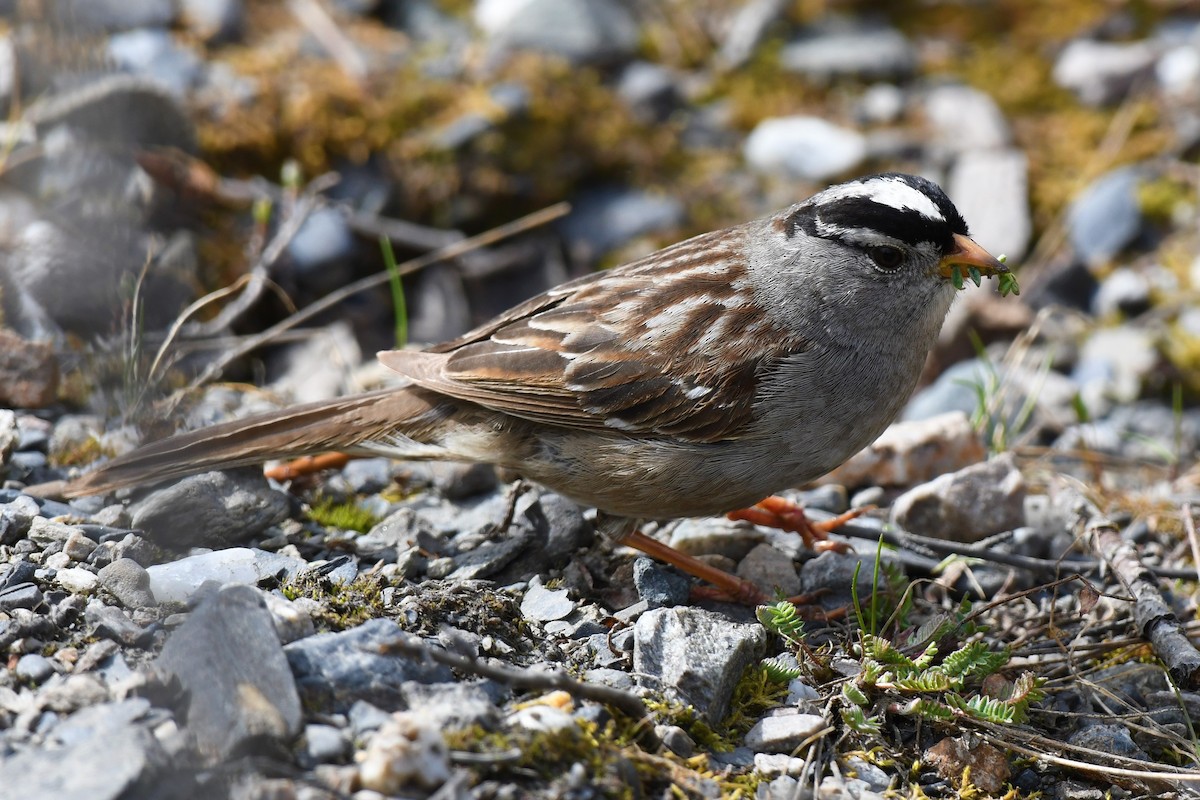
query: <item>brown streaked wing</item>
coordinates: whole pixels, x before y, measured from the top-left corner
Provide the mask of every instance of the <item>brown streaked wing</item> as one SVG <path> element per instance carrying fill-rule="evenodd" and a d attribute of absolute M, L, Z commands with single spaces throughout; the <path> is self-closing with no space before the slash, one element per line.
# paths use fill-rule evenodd
<path fill-rule="evenodd" d="M 780 358 L 803 349 L 804 343 L 759 314 L 741 281 L 746 268 L 738 255 L 744 230 L 737 228 L 693 238 L 632 264 L 563 285 L 516 308 L 491 323 L 428 353 L 397 352 L 380 354 L 383 363 L 429 389 L 527 419 L 557 425 L 676 437 L 687 441 L 710 442 L 738 437 L 750 422 L 757 381 Z"/>

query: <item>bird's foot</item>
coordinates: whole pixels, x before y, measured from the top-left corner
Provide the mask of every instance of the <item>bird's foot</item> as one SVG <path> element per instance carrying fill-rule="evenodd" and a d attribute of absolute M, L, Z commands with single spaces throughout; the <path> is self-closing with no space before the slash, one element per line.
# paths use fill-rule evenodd
<path fill-rule="evenodd" d="M 841 552 L 850 549 L 848 544 L 828 541 L 828 533 L 869 511 L 870 507 L 856 508 L 827 520 L 815 522 L 808 518 L 802 506 L 784 497 L 770 496 L 751 507 L 730 512 L 726 516 L 731 520 L 744 520 L 755 524 L 800 534 L 806 547 L 819 552 L 831 550 Z"/>
<path fill-rule="evenodd" d="M 351 456 L 341 453 L 330 452 L 314 456 L 305 456 L 288 462 L 264 469 L 264 474 L 267 478 L 280 482 L 285 482 L 328 469 L 339 469 L 343 467 L 351 460 Z"/>

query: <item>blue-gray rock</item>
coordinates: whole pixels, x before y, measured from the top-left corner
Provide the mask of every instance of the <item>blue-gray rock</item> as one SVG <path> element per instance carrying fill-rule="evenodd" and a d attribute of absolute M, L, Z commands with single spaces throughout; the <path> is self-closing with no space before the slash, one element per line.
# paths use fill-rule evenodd
<path fill-rule="evenodd" d="M 342 470 L 342 476 L 351 490 L 357 494 L 375 494 L 381 492 L 392 484 L 392 460 L 385 458 L 351 459 Z"/>
<path fill-rule="evenodd" d="M 141 626 L 132 621 L 119 607 L 105 605 L 95 599 L 88 603 L 85 613 L 85 619 L 92 635 L 108 639 L 126 647 L 140 647 L 149 644 L 153 637 L 153 630 Z"/>
<path fill-rule="evenodd" d="M 454 680 L 449 668 L 429 662 L 415 661 L 405 656 L 387 653 L 387 646 L 404 633 L 395 622 L 385 619 L 373 619 L 356 628 L 336 633 L 318 634 L 287 645 L 284 649 L 305 707 L 345 713 L 357 699 L 388 710 L 403 708 L 404 702 L 400 687 L 405 681 L 444 682 Z"/>
<path fill-rule="evenodd" d="M 670 607 L 686 604 L 690 595 L 692 580 L 688 577 L 671 568 L 645 557 L 635 559 L 633 571 L 634 586 L 640 598 L 646 601 L 650 608 Z"/>
<path fill-rule="evenodd" d="M 225 43 L 240 39 L 243 31 L 245 12 L 243 0 L 179 0 L 179 4 L 182 20 L 187 27 L 206 41 L 212 43 Z"/>
<path fill-rule="evenodd" d="M 159 671 L 177 678 L 184 692 L 186 708 L 186 730 L 201 755 L 212 764 L 235 757 L 275 752 L 301 732 L 302 716 L 299 696 L 270 615 L 255 588 L 234 586 L 222 589 L 202 602 L 182 625 L 172 633 L 155 664 Z"/>
<path fill-rule="evenodd" d="M 221 546 L 246 540 L 260 533 L 269 526 L 283 520 L 289 512 L 289 503 L 286 495 L 270 488 L 260 470 L 247 469 L 227 472 L 212 472 L 188 477 L 173 485 L 154 492 L 131 507 L 132 525 L 144 531 L 158 544 L 178 548 L 193 546 Z"/>
<path fill-rule="evenodd" d="M 30 561 L 23 559 L 19 559 L 0 566 L 0 590 L 5 590 L 19 585 L 31 583 L 37 571 L 37 565 Z"/>
<path fill-rule="evenodd" d="M 713 724 L 727 715 L 733 690 L 745 667 L 761 658 L 765 651 L 766 634 L 761 625 L 734 623 L 720 614 L 689 607 L 651 609 L 640 617 L 634 627 L 634 648 L 633 671 L 641 684 L 694 707 Z"/>
<path fill-rule="evenodd" d="M 480 5 L 477 11 L 477 21 L 488 34 L 492 45 L 500 50 L 527 49 L 558 55 L 575 64 L 611 64 L 631 56 L 637 48 L 639 34 L 636 22 L 628 10 L 616 0 L 523 0 L 519 2 L 494 1 Z"/>
<path fill-rule="evenodd" d="M 855 584 L 855 575 L 857 571 L 857 593 L 860 598 L 869 598 L 872 593 L 875 570 L 875 556 L 873 551 L 869 553 L 840 553 L 829 551 L 807 561 L 800 568 L 801 592 L 806 593 L 820 593 L 819 604 L 826 609 L 849 606 L 853 601 L 852 588 Z M 880 579 L 882 585 L 884 578 L 881 572 Z"/>
<path fill-rule="evenodd" d="M 356 700 L 350 707 L 348 714 L 351 729 L 357 738 L 361 738 L 380 727 L 391 719 L 391 714 L 363 700 Z"/>
<path fill-rule="evenodd" d="M 1174 459 L 1186 457 L 1200 446 L 1200 414 L 1193 410 L 1185 411 L 1179 418 L 1170 407 L 1153 401 L 1139 401 L 1114 407 L 1104 418 L 1070 427 L 1053 443 L 1052 448 L 1074 451 L 1086 450 L 1149 463 L 1168 463 Z"/>
<path fill-rule="evenodd" d="M 184 99 L 188 94 L 202 79 L 204 64 L 197 54 L 180 44 L 165 30 L 139 29 L 113 35 L 109 38 L 108 53 L 116 67 L 126 72 L 144 77 L 161 85 L 177 98 Z"/>
<path fill-rule="evenodd" d="M 115 561 L 99 570 L 98 577 L 102 585 L 126 608 L 131 610 L 156 605 L 155 597 L 150 589 L 150 576 L 146 569 L 131 559 L 122 558 Z"/>
<path fill-rule="evenodd" d="M 287 246 L 287 253 L 298 270 L 302 273 L 322 270 L 328 266 L 349 258 L 355 247 L 355 240 L 344 212 L 337 208 L 325 206 L 315 209 L 309 214 Z"/>
<path fill-rule="evenodd" d="M 851 170 L 859 165 L 867 155 L 866 139 L 858 132 L 837 126 L 818 117 L 800 116 L 769 118 L 759 123 L 747 138 L 744 145 L 744 157 L 751 167 L 761 173 L 814 181 L 824 181 Z"/>
<path fill-rule="evenodd" d="M 40 683 L 48 678 L 56 672 L 52 663 L 41 654 L 29 653 L 22 656 L 18 661 L 14 671 L 17 678 L 34 683 Z"/>
<path fill-rule="evenodd" d="M 436 3 L 429 0 L 385 0 L 379 13 L 385 24 L 405 32 L 417 43 L 424 46 L 450 49 L 466 45 L 471 39 L 471 32 L 463 22 L 445 13 Z"/>
<path fill-rule="evenodd" d="M 0 506 L 0 545 L 12 545 L 25 536 L 28 532 L 33 519 L 38 515 L 38 506 L 30 497 L 20 496 L 12 501 Z"/>
<path fill-rule="evenodd" d="M 1092 182 L 1073 203 L 1068 213 L 1067 222 L 1069 239 L 1079 258 L 1090 266 L 1099 266 L 1109 261 L 1135 240 L 1142 228 L 1143 221 L 1137 195 L 1139 171 L 1132 167 L 1123 167 L 1106 174 Z"/>
<path fill-rule="evenodd" d="M 36 585 L 32 583 L 19 583 L 0 590 L 0 611 L 8 612 L 18 609 L 24 609 L 31 610 L 36 608 L 43 602 L 43 595 Z"/>
<path fill-rule="evenodd" d="M 1007 255 L 1011 259 L 1019 259 L 1027 250 L 1032 237 L 1032 224 L 1028 194 L 1028 163 L 1023 152 L 1017 149 L 996 148 L 963 152 L 956 160 L 950 172 L 946 190 L 956 206 L 970 222 L 972 237 L 990 252 Z"/>
<path fill-rule="evenodd" d="M 572 256 L 581 263 L 594 263 L 610 252 L 640 236 L 673 229 L 684 221 L 684 207 L 677 199 L 636 189 L 617 187 L 589 189 L 572 200 L 572 213 L 560 223 L 559 228 L 566 240 Z"/>
<path fill-rule="evenodd" d="M 1067 741 L 1070 745 L 1132 759 L 1149 762 L 1151 758 L 1132 740 L 1129 730 L 1124 725 L 1106 724 L 1095 724 L 1088 726 L 1069 736 Z"/>
<path fill-rule="evenodd" d="M 865 79 L 900 78 L 910 75 L 915 68 L 916 58 L 915 50 L 902 33 L 893 28 L 881 25 L 864 25 L 844 19 L 833 19 L 811 28 L 801 37 L 784 46 L 780 54 L 780 65 L 786 70 L 801 74 L 812 79 L 825 80 L 842 77 Z"/>
<path fill-rule="evenodd" d="M 46 745 L 0 755 L 0 793 L 9 798 L 53 798 L 57 800 L 118 800 L 151 791 L 154 781 L 169 763 L 169 758 L 147 725 L 135 721 L 149 711 L 149 702 L 136 698 L 118 703 L 106 703 L 80 710 L 56 727 Z M 188 795 L 190 781 L 182 774 L 174 777 L 170 790 Z"/>
<path fill-rule="evenodd" d="M 745 736 L 745 744 L 757 753 L 790 753 L 803 742 L 822 730 L 826 723 L 823 715 L 797 713 L 792 709 L 782 709 L 759 720 Z"/>
<path fill-rule="evenodd" d="M 970 359 L 956 363 L 945 370 L 933 383 L 917 392 L 908 403 L 900 417 L 903 421 L 928 419 L 953 411 L 961 411 L 969 417 L 974 416 L 979 404 L 979 389 L 986 387 L 991 379 L 988 366 L 978 359 Z"/>
<path fill-rule="evenodd" d="M 1161 47 L 1153 42 L 1143 41 L 1124 43 L 1105 42 L 1083 39 L 1071 41 L 1062 51 L 1055 64 L 1052 75 L 1056 84 L 1075 93 L 1082 102 L 1091 105 L 1106 105 L 1120 101 L 1138 82 L 1151 77 Z"/>
<path fill-rule="evenodd" d="M 547 563 L 552 566 L 558 566 L 565 562 L 580 548 L 591 545 L 595 537 L 595 526 L 584 517 L 583 511 L 575 502 L 556 494 L 547 492 L 539 495 L 537 505 L 546 524 L 547 532 L 546 540 L 541 552 Z"/>

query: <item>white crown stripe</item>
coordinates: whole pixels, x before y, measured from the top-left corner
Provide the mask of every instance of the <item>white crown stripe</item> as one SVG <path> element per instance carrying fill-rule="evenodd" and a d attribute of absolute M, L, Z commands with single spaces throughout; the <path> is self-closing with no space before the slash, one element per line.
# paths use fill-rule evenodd
<path fill-rule="evenodd" d="M 859 183 L 844 184 L 825 191 L 819 197 L 820 202 L 856 197 L 864 197 L 874 202 L 900 210 L 912 210 L 933 221 L 946 222 L 944 216 L 934 201 L 925 194 L 902 180 L 890 177 L 878 177 Z"/>

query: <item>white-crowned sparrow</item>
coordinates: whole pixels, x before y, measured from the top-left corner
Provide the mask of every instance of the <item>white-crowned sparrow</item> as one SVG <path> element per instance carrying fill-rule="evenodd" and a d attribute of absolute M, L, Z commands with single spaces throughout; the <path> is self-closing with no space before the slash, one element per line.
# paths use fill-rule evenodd
<path fill-rule="evenodd" d="M 168 438 L 114 459 L 68 486 L 67 495 L 94 493 L 210 470 L 332 450 L 400 458 L 485 462 L 503 466 L 608 515 L 630 521 L 619 532 L 628 535 L 637 520 L 709 515 L 752 505 L 772 493 L 822 476 L 873 440 L 893 419 L 908 399 L 955 295 L 958 267 L 993 276 L 1007 269 L 969 238 L 967 225 L 939 186 L 920 177 L 885 173 L 839 184 L 770 217 L 686 240 L 637 261 L 563 284 L 514 308 L 462 337 L 426 350 L 382 352 L 379 360 L 412 382 L 403 387 L 284 409 Z"/>

